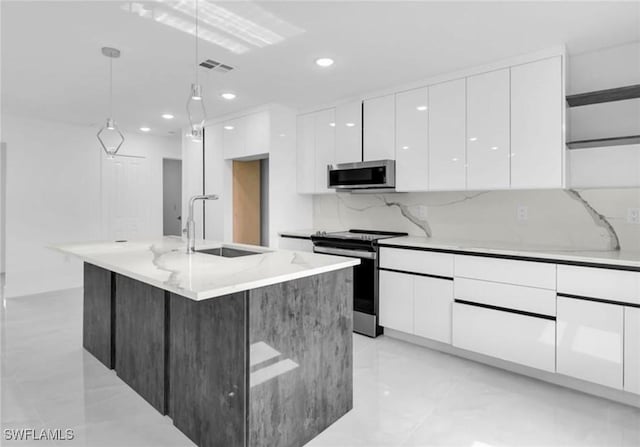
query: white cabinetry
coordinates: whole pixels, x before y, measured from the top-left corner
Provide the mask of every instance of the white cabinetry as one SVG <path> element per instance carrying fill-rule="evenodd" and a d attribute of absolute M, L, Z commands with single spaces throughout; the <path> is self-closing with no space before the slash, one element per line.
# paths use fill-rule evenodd
<path fill-rule="evenodd" d="M 510 148 L 510 107 L 509 68 L 467 77 L 467 189 L 472 190 L 495 189 L 504 189 L 509 188 L 510 182 L 509 168 Z"/>
<path fill-rule="evenodd" d="M 625 333 L 624 337 L 624 390 L 638 394 L 640 394 L 640 308 L 630 307 L 624 307 L 624 314 L 625 319 L 624 326 Z"/>
<path fill-rule="evenodd" d="M 223 157 L 226 159 L 238 159 L 260 155 L 269 154 L 270 136 L 270 119 L 269 112 L 265 111 L 255 113 L 239 118 L 227 121 L 223 123 L 224 134 L 223 139 Z"/>
<path fill-rule="evenodd" d="M 324 193 L 332 191 L 327 188 L 327 165 L 335 162 L 335 110 L 334 108 L 297 116 L 297 159 L 296 163 L 297 185 L 297 192 L 303 194 Z"/>
<path fill-rule="evenodd" d="M 395 95 L 393 94 L 370 99 L 364 101 L 363 116 L 364 137 L 363 146 L 363 161 L 371 161 L 389 159 L 394 159 L 395 155 L 394 151 L 395 139 Z"/>
<path fill-rule="evenodd" d="M 413 319 L 414 313 L 413 278 L 409 275 L 395 272 L 385 271 L 380 271 L 379 278 L 379 325 L 407 333 L 413 333 L 414 327 L 414 323 Z"/>
<path fill-rule="evenodd" d="M 449 344 L 451 343 L 451 326 L 453 295 L 453 281 L 444 279 L 420 276 L 413 276 L 414 310 L 414 334 L 420 336 Z"/>
<path fill-rule="evenodd" d="M 395 99 L 396 118 L 395 148 L 396 170 L 396 190 L 401 191 L 423 191 L 428 189 L 429 157 L 428 137 L 429 119 L 427 88 L 421 88 L 396 94 Z"/>
<path fill-rule="evenodd" d="M 336 131 L 335 138 L 335 163 L 350 163 L 362 161 L 362 101 L 354 101 L 347 103 L 337 105 L 335 109 L 335 126 Z"/>
<path fill-rule="evenodd" d="M 512 67 L 511 72 L 511 188 L 563 188 L 564 164 L 563 111 L 564 103 L 563 99 L 562 64 L 561 55 L 551 58 Z"/>
<path fill-rule="evenodd" d="M 297 192 L 301 194 L 311 194 L 315 192 L 315 114 L 305 114 L 297 117 L 297 121 L 296 142 L 297 142 L 296 155 Z"/>
<path fill-rule="evenodd" d="M 470 305 L 455 302 L 453 312 L 453 346 L 516 363 L 551 372 L 555 372 L 555 321 Z"/>
<path fill-rule="evenodd" d="M 584 380 L 619 389 L 623 389 L 623 345 L 624 325 L 623 306 L 557 296 L 557 372 Z"/>
<path fill-rule="evenodd" d="M 315 193 L 323 193 L 332 192 L 327 187 L 327 165 L 335 163 L 335 109 L 328 109 L 315 113 Z"/>
<path fill-rule="evenodd" d="M 429 157 L 428 166 L 429 190 L 464 190 L 466 186 L 466 86 L 465 79 L 459 79 L 430 86 L 428 90 L 429 100 Z"/>

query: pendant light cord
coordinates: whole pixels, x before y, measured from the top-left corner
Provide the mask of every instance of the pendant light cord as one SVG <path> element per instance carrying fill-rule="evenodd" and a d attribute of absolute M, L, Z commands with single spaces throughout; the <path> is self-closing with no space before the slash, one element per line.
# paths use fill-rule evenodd
<path fill-rule="evenodd" d="M 111 57 L 109 58 L 110 66 L 110 77 L 109 98 L 109 118 L 113 119 L 113 72 L 112 68 L 113 62 L 113 58 Z"/>
<path fill-rule="evenodd" d="M 195 79 L 197 85 L 198 83 L 198 21 L 199 23 L 198 16 L 198 0 L 195 0 L 195 65 L 194 63 L 195 71 Z"/>

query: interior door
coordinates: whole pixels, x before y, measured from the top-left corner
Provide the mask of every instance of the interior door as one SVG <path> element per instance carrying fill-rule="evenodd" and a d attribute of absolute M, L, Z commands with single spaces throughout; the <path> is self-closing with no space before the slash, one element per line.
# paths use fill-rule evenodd
<path fill-rule="evenodd" d="M 255 245 L 260 245 L 261 241 L 261 164 L 260 160 L 247 161 L 241 161 L 233 160 L 233 242 Z"/>
<path fill-rule="evenodd" d="M 128 240 L 141 239 L 152 235 L 150 216 L 150 189 L 148 160 L 144 157 L 122 156 L 117 156 L 112 160 L 103 155 L 102 162 L 102 203 L 103 207 L 102 224 L 103 235 L 108 240 Z"/>

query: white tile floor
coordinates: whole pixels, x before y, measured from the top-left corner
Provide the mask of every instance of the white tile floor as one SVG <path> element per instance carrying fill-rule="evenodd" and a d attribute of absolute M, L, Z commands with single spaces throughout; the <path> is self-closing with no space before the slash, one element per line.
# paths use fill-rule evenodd
<path fill-rule="evenodd" d="M 640 446 L 640 410 L 547 384 L 458 358 L 384 337 L 375 340 L 355 335 L 354 409 L 310 443 L 311 447 L 382 446 L 454 446 L 477 447 L 531 446 Z M 117 377 L 81 348 L 81 290 L 7 300 L 2 315 L 1 424 L 4 428 L 74 428 L 76 437 L 73 441 L 55 442 L 0 442 L 8 446 L 51 445 L 84 446 L 194 446 L 191 442 Z"/>

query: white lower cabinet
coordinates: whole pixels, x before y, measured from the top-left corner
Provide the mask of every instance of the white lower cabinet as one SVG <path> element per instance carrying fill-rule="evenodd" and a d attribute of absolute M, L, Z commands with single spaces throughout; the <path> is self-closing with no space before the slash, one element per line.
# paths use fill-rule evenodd
<path fill-rule="evenodd" d="M 384 327 L 407 333 L 413 333 L 414 327 L 414 320 L 413 276 L 400 273 L 385 271 L 380 271 L 379 280 L 379 324 Z"/>
<path fill-rule="evenodd" d="M 625 336 L 624 347 L 624 390 L 638 394 L 640 394 L 640 308 L 628 307 L 624 307 L 624 316 L 625 320 L 624 325 Z"/>
<path fill-rule="evenodd" d="M 384 327 L 450 344 L 451 336 L 451 308 L 453 300 L 453 284 L 451 280 L 400 273 L 380 270 L 380 299 L 379 303 L 380 325 Z"/>
<path fill-rule="evenodd" d="M 449 344 L 451 343 L 451 320 L 453 297 L 453 281 L 445 279 L 418 276 L 414 276 L 414 334 L 423 337 Z"/>
<path fill-rule="evenodd" d="M 557 296 L 557 372 L 563 374 L 617 389 L 623 389 L 623 347 L 624 325 L 623 306 Z"/>
<path fill-rule="evenodd" d="M 453 302 L 453 313 L 452 344 L 456 347 L 527 366 L 555 373 L 555 321 L 551 320 Z"/>

